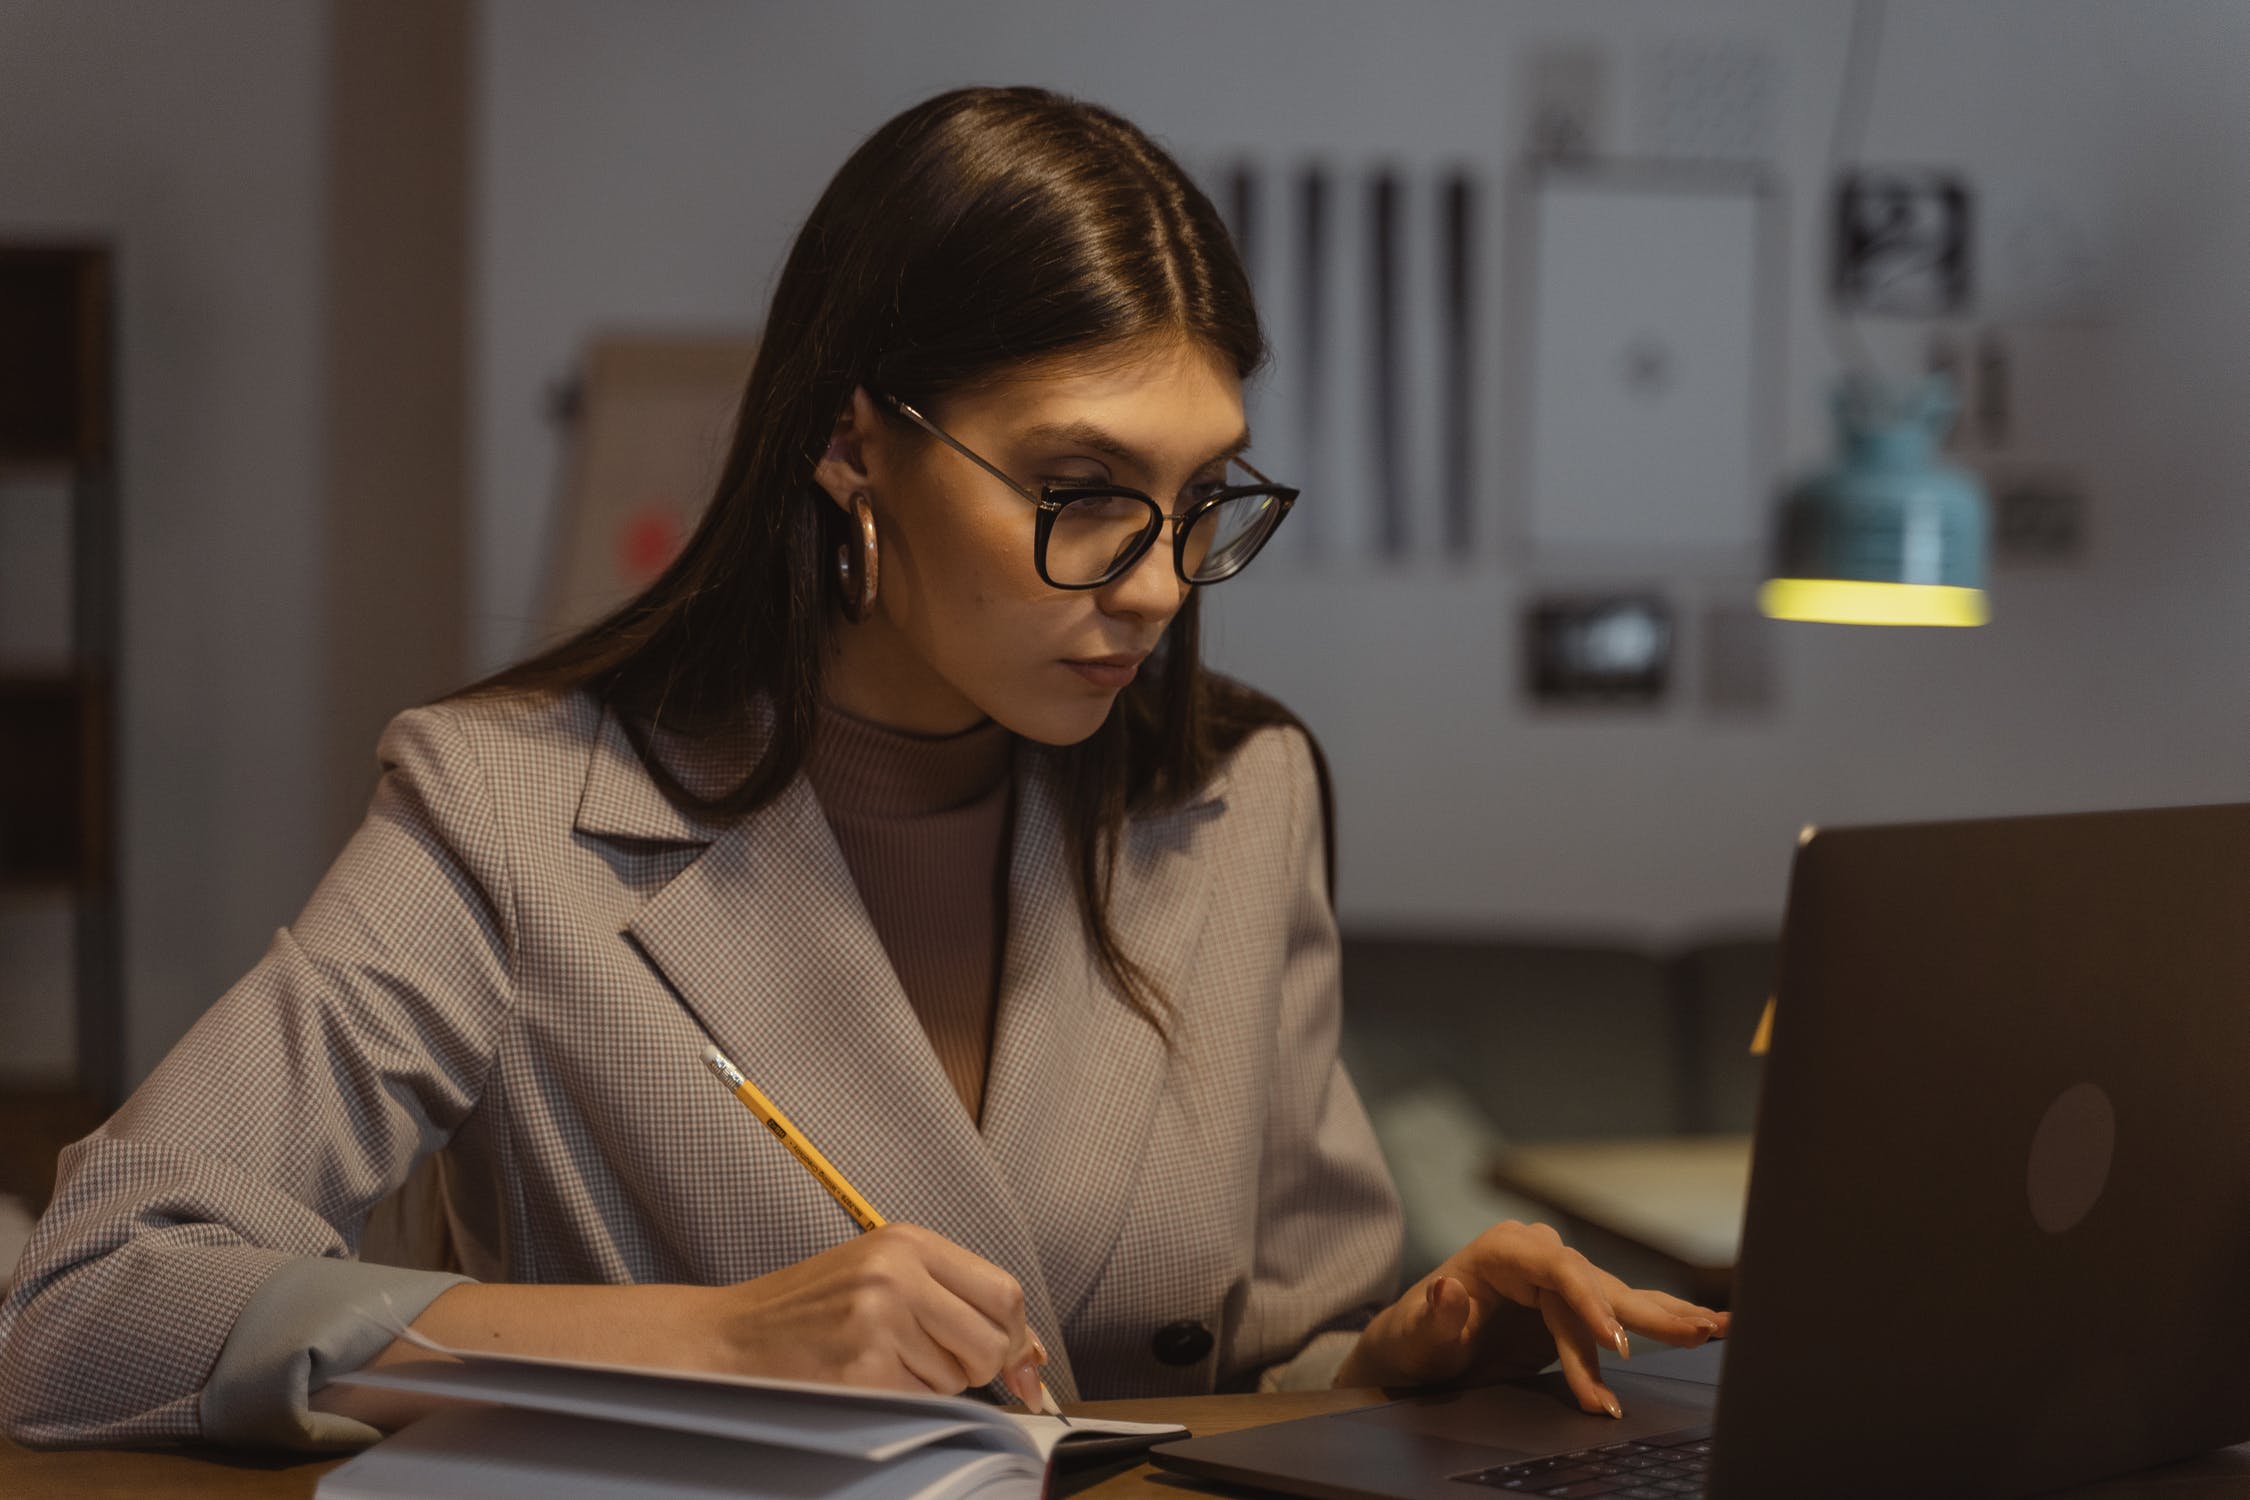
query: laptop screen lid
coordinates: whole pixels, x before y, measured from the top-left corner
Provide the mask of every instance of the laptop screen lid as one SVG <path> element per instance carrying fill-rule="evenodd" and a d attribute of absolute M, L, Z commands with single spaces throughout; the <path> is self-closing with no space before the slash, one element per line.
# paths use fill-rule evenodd
<path fill-rule="evenodd" d="M 1713 1461 L 1714 1498 L 1800 1493 L 1810 1472 L 1824 1494 L 2013 1497 L 2250 1439 L 2250 805 L 1814 831 L 1795 856 Z"/>

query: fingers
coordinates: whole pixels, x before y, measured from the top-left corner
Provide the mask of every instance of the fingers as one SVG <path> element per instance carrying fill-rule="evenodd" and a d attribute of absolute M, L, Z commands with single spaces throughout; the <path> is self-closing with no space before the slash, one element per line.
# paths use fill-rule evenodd
<path fill-rule="evenodd" d="M 1508 1221 L 1485 1232 L 1457 1259 L 1495 1292 L 1525 1306 L 1537 1306 L 1536 1293 L 1542 1289 L 1559 1295 L 1607 1347 L 1628 1355 L 1623 1329 L 1611 1308 L 1604 1282 L 1619 1286 L 1577 1252 L 1569 1248 L 1551 1226 Z"/>
<path fill-rule="evenodd" d="M 944 1237 L 912 1225 L 892 1225 L 915 1235 L 924 1266 L 935 1281 L 1005 1334 L 1008 1364 L 1028 1358 L 1044 1364 L 1045 1352 L 1027 1323 L 1025 1296 L 1019 1281 L 1005 1270 Z"/>
<path fill-rule="evenodd" d="M 1565 1245 L 1551 1226 L 1510 1222 L 1493 1226 L 1445 1264 L 1488 1301 L 1499 1306 L 1518 1304 L 1537 1311 L 1537 1325 L 1504 1334 L 1501 1321 L 1480 1317 L 1486 1329 L 1482 1348 L 1472 1348 L 1456 1367 L 1492 1371 L 1507 1368 L 1510 1355 L 1533 1350 L 1550 1340 L 1575 1397 L 1587 1411 L 1620 1414 L 1616 1396 L 1600 1381 L 1599 1351 L 1605 1348 L 1626 1359 L 1632 1355 L 1627 1328 L 1664 1343 L 1691 1348 L 1729 1331 L 1728 1315 L 1666 1293 L 1631 1288 Z"/>
<path fill-rule="evenodd" d="M 1550 1266 L 1548 1286 L 1583 1324 L 1591 1340 L 1597 1340 L 1623 1357 L 1630 1358 L 1630 1348 L 1626 1333 L 1609 1298 L 1597 1283 L 1594 1268 L 1577 1252 L 1564 1247 L 1559 1250 Z"/>
<path fill-rule="evenodd" d="M 1628 1288 L 1612 1294 L 1611 1303 L 1621 1321 L 1632 1330 L 1678 1347 L 1696 1347 L 1713 1337 L 1723 1336 L 1728 1324 L 1727 1315 L 1658 1291 Z"/>
<path fill-rule="evenodd" d="M 1662 1309 L 1695 1323 L 1709 1324 L 1714 1332 L 1723 1333 L 1729 1325 L 1731 1315 L 1660 1291 L 1643 1291 L 1642 1295 L 1653 1298 Z"/>
<path fill-rule="evenodd" d="M 924 1389 L 937 1394 L 954 1395 L 983 1382 L 974 1376 L 969 1365 L 922 1325 L 905 1331 L 895 1340 L 892 1351 L 898 1364 L 909 1379 L 908 1389 Z"/>
<path fill-rule="evenodd" d="M 1475 1346 L 1474 1324 L 1475 1303 L 1467 1288 L 1450 1276 L 1438 1275 L 1429 1279 L 1415 1300 L 1406 1322 L 1404 1362 L 1417 1382 L 1436 1382 L 1452 1379 L 1467 1367 Z"/>
<path fill-rule="evenodd" d="M 1647 1299 L 1659 1311 L 1675 1315 L 1692 1322 L 1709 1324 L 1722 1335 L 1731 1322 L 1728 1314 L 1659 1290 L 1631 1287 L 1616 1277 L 1596 1266 L 1593 1272 L 1598 1284 L 1622 1315 L 1624 1299 Z"/>
<path fill-rule="evenodd" d="M 1613 1275 L 1567 1251 L 1585 1271 L 1596 1292 L 1621 1328 L 1613 1347 L 1629 1358 L 1629 1344 L 1623 1340 L 1623 1330 L 1627 1329 L 1679 1347 L 1695 1347 L 1713 1337 L 1725 1336 L 1730 1321 L 1728 1315 L 1661 1291 L 1632 1288 Z M 1584 1306 L 1574 1298 L 1573 1305 L 1584 1315 Z"/>
<path fill-rule="evenodd" d="M 1005 1272 L 927 1229 L 891 1223 L 760 1277 L 710 1290 L 695 1323 L 711 1332 L 703 1363 L 744 1373 L 882 1388 L 955 1392 L 1004 1376 L 1012 1392 L 1035 1410 L 1044 1404 L 1036 1369 L 1047 1357 L 1025 1319 L 1023 1289 Z"/>
<path fill-rule="evenodd" d="M 877 1233 L 899 1232 L 928 1283 L 912 1300 L 916 1322 L 933 1347 L 959 1368 L 961 1379 L 946 1390 L 956 1391 L 1001 1377 L 1015 1396 L 1034 1411 L 1042 1405 L 1037 1367 L 1046 1362 L 1046 1352 L 1027 1322 L 1022 1287 L 1012 1275 L 944 1237 L 917 1226 L 894 1224 Z M 943 1366 L 924 1353 L 922 1363 L 943 1373 Z"/>
<path fill-rule="evenodd" d="M 1565 1380 L 1584 1411 L 1618 1418 L 1623 1416 L 1621 1404 L 1599 1377 L 1599 1364 L 1592 1334 L 1582 1318 L 1557 1292 L 1541 1290 L 1537 1305 L 1556 1347 Z"/>
<path fill-rule="evenodd" d="M 962 1378 L 947 1390 L 953 1392 L 980 1385 L 1016 1365 L 1030 1363 L 1027 1351 L 1012 1360 L 1009 1333 L 934 1279 L 930 1279 L 921 1295 L 913 1296 L 910 1307 L 919 1333 L 957 1365 Z"/>
<path fill-rule="evenodd" d="M 1611 1302 L 1598 1283 L 1594 1267 L 1575 1251 L 1559 1245 L 1550 1268 L 1553 1281 L 1540 1298 L 1539 1307 L 1554 1342 L 1565 1378 L 1584 1411 L 1622 1417 L 1621 1404 L 1599 1377 L 1598 1343 L 1629 1359 L 1630 1348 L 1624 1327 L 1615 1315 Z"/>

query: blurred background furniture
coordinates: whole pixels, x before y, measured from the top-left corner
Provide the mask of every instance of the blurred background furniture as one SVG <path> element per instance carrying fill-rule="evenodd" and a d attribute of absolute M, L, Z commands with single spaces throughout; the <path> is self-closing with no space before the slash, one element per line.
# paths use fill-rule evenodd
<path fill-rule="evenodd" d="M 1738 1225 L 1760 1070 L 1748 1047 L 1772 984 L 1776 947 L 1768 936 L 1712 938 L 1666 953 L 1624 944 L 1347 935 L 1343 951 L 1343 1051 L 1400 1187 L 1407 1222 L 1406 1279 L 1417 1278 L 1493 1221 L 1510 1217 L 1551 1222 L 1598 1263 L 1637 1283 L 1724 1302 L 1731 1235 Z M 1627 1200 L 1639 1204 L 1638 1216 L 1608 1211 Z"/>
<path fill-rule="evenodd" d="M 122 1094 L 124 1078 L 118 925 L 114 756 L 118 597 L 117 504 L 110 254 L 100 247 L 72 245 L 0 246 L 0 1201 L 0 1248 L 0 1270 L 14 1261 L 6 1238 L 21 1232 L 21 1214 L 45 1204 L 60 1147 L 93 1127 Z"/>
<path fill-rule="evenodd" d="M 1740 1134 L 1565 1142 L 1505 1147 L 1490 1166 L 1489 1177 L 1495 1187 L 1546 1207 L 1598 1238 L 1626 1246 L 1636 1260 L 1648 1257 L 1664 1272 L 1659 1279 L 1700 1303 L 1720 1309 L 1729 1307 L 1748 1184 L 1752 1136 Z"/>

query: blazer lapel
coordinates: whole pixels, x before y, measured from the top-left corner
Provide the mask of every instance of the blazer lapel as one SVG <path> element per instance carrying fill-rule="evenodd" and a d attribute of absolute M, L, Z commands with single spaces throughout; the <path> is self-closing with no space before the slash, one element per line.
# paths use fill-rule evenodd
<path fill-rule="evenodd" d="M 984 1137 L 1038 1241 L 1048 1289 L 1066 1322 L 1083 1303 L 1111 1252 L 1133 1191 L 1170 1060 L 1164 1041 L 1104 974 L 1080 917 L 1064 841 L 1064 818 L 1043 755 L 1033 752 L 1019 792 L 1010 878 L 1006 952 L 984 1108 Z M 1129 823 L 1109 905 L 1110 922 L 1124 951 L 1141 965 L 1171 1005 L 1185 1011 L 1194 1003 L 1189 959 L 1206 917 L 1207 867 L 1193 845 L 1221 800 L 1216 792 L 1180 811 Z"/>
<path fill-rule="evenodd" d="M 1018 1205 L 947 1079 L 873 929 L 826 819 L 802 776 L 772 802 L 713 838 L 703 853 L 639 908 L 626 931 L 712 1038 L 886 1218 L 923 1224 L 1014 1273 L 1024 1287 L 1029 1320 L 1051 1352 L 1045 1378 L 1061 1399 L 1077 1391 L 1038 1250 Z M 783 1151 L 745 1116 L 725 1151 Z M 855 1232 L 840 1208 L 834 1217 L 838 1244 Z M 609 786 L 604 806 L 638 795 Z"/>
<path fill-rule="evenodd" d="M 602 709 L 596 739 L 573 825 L 578 832 L 605 838 L 619 838 L 648 843 L 710 843 L 724 831 L 723 825 L 707 822 L 675 808 L 652 779 L 614 709 Z M 658 751 L 695 792 L 714 796 L 748 771 L 747 761 L 736 765 L 735 758 L 689 752 L 684 746 L 666 745 Z"/>
<path fill-rule="evenodd" d="M 707 846 L 638 908 L 626 930 L 686 1009 L 886 1217 L 926 1225 L 1014 1273 L 1024 1285 L 1029 1319 L 1051 1354 L 1044 1378 L 1061 1400 L 1077 1395 L 1062 1328 L 1090 1294 L 1130 1206 L 1170 1059 L 1163 1041 L 1102 972 L 1077 910 L 1054 777 L 1046 754 L 1025 745 L 1010 861 L 1006 944 L 981 1136 L 953 1091 L 876 935 L 818 801 L 801 777 L 766 807 L 728 828 L 678 813 L 649 779 L 621 726 L 606 714 L 577 821 L 584 834 Z M 1207 915 L 1207 863 L 1196 846 L 1224 801 L 1223 781 L 1186 808 L 1128 823 L 1109 904 L 1119 943 L 1181 1013 L 1195 1005 L 1192 958 Z M 690 787 L 709 792 L 748 768 L 679 763 L 660 746 Z M 784 1150 L 746 1120 L 719 1153 Z M 839 1208 L 834 1242 L 854 1232 Z"/>

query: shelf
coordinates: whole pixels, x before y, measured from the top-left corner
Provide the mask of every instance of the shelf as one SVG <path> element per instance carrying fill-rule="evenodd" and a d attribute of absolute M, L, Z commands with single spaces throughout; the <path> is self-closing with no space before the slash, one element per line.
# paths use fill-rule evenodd
<path fill-rule="evenodd" d="M 107 464 L 110 439 L 106 417 L 107 313 L 107 256 L 89 248 L 57 245 L 0 248 L 0 463 L 23 466 L 56 465 L 79 468 Z"/>
<path fill-rule="evenodd" d="M 82 904 L 73 890 L 0 890 L 0 1007 L 0 1077 L 15 1085 L 42 1078 L 61 1085 L 75 1085 L 78 1049 L 76 996 L 78 991 L 76 931 Z"/>
<path fill-rule="evenodd" d="M 52 486 L 66 486 L 74 482 L 80 470 L 80 465 L 67 458 L 52 456 L 30 456 L 0 453 L 0 503 L 6 503 L 8 490 L 21 489 L 36 493 L 42 488 Z"/>
<path fill-rule="evenodd" d="M 119 500 L 116 474 L 114 257 L 99 244 L 50 240 L 0 245 L 0 766 L 0 957 L 0 998 L 9 1001 L 0 1066 L 19 1075 L 0 1078 L 0 1188 L 42 1200 L 54 1148 L 84 1132 L 124 1095 L 122 959 L 118 937 L 115 770 L 116 662 L 120 639 Z M 74 1057 L 76 1078 L 47 1081 L 45 1073 Z M 26 1007 L 37 993 L 56 996 L 58 1007 Z"/>
<path fill-rule="evenodd" d="M 81 883 L 75 873 L 18 873 L 0 867 L 0 900 L 17 897 L 50 895 L 73 896 L 78 894 Z"/>
<path fill-rule="evenodd" d="M 10 885 L 54 881 L 73 883 L 83 879 L 96 855 L 88 835 L 86 813 L 89 763 L 94 741 L 88 730 L 96 702 L 86 687 L 73 678 L 0 680 L 0 881 Z"/>

